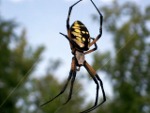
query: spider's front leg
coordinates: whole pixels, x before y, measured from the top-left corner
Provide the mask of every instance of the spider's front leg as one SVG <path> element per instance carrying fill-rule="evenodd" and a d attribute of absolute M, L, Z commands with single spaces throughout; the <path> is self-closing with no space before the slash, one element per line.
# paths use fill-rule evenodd
<path fill-rule="evenodd" d="M 100 18 L 100 24 L 99 33 L 97 37 L 90 43 L 90 47 L 98 41 L 102 35 L 102 28 L 103 20 L 103 16 L 95 4 L 92 0 L 90 0 L 96 9 L 99 14 Z"/>
<path fill-rule="evenodd" d="M 65 105 L 71 99 L 71 95 L 72 95 L 73 84 L 74 84 L 75 78 L 76 77 L 76 62 L 74 57 L 72 58 L 71 69 L 67 81 L 62 89 L 59 94 L 56 95 L 54 98 L 52 98 L 51 100 L 49 100 L 41 105 L 40 106 L 43 107 L 45 105 L 53 101 L 55 99 L 60 96 L 60 95 L 64 93 L 67 87 L 70 80 L 71 80 L 71 87 L 70 87 L 70 93 L 69 94 L 68 100 L 65 102 Z M 72 79 L 72 80 L 71 79 Z"/>
<path fill-rule="evenodd" d="M 102 81 L 98 75 L 97 74 L 95 70 L 85 61 L 84 64 L 85 69 L 87 70 L 94 81 L 97 87 L 96 88 L 96 93 L 95 104 L 90 108 L 80 113 L 87 113 L 95 109 L 101 105 L 106 101 L 105 91 L 104 90 Z M 98 104 L 99 90 L 99 85 L 101 88 L 103 97 L 103 101 L 99 104 Z"/>
<path fill-rule="evenodd" d="M 70 17 L 72 9 L 75 5 L 82 1 L 83 0 L 80 0 L 78 1 L 71 6 L 69 8 L 68 15 L 66 23 L 67 30 L 69 31 L 70 27 L 69 21 L 70 23 Z"/>
<path fill-rule="evenodd" d="M 97 44 L 95 42 L 94 45 L 95 47 L 93 49 L 89 50 L 84 53 L 85 55 L 95 51 L 96 49 L 97 51 Z M 94 41 L 95 39 L 94 38 L 90 38 Z"/>

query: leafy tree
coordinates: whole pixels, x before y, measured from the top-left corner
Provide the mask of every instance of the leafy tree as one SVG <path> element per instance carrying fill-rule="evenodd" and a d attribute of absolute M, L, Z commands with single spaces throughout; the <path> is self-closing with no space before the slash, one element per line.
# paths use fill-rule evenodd
<path fill-rule="evenodd" d="M 20 95 L 20 91 L 21 91 L 25 81 L 29 76 L 35 69 L 35 66 L 31 67 L 34 63 L 39 61 L 39 57 L 43 50 L 43 48 L 42 46 L 37 48 L 36 50 L 32 50 L 32 48 L 28 46 L 25 37 L 25 29 L 22 33 L 21 36 L 17 36 L 15 32 L 14 31 L 17 25 L 16 24 L 14 21 L 6 21 L 1 18 L 0 23 L 0 68 L 0 109 L 1 113 L 20 113 L 16 106 L 16 103 Z"/>
<path fill-rule="evenodd" d="M 150 16 L 150 6 L 146 7 L 142 9 L 134 3 L 130 2 L 121 5 L 117 1 L 110 5 L 102 7 L 104 18 L 104 28 L 112 35 L 113 39 L 115 56 L 113 52 L 108 52 L 101 54 L 98 51 L 94 56 L 94 60 L 93 64 L 96 69 L 100 71 L 103 71 L 108 74 L 108 76 L 111 82 L 112 87 L 114 91 L 113 100 L 107 100 L 106 104 L 101 107 L 97 110 L 97 113 L 150 113 L 150 75 L 150 36 L 149 24 Z M 94 18 L 97 19 L 97 18 L 94 14 Z"/>

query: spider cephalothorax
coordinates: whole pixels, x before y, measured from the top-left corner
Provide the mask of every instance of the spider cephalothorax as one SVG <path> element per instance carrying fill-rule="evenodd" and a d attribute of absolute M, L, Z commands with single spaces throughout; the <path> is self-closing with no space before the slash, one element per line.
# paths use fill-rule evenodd
<path fill-rule="evenodd" d="M 62 33 L 59 33 L 64 36 L 68 39 L 68 40 L 70 44 L 71 49 L 73 56 L 69 76 L 65 85 L 61 91 L 60 93 L 50 100 L 41 105 L 42 106 L 46 105 L 47 104 L 55 99 L 62 94 L 66 89 L 70 80 L 71 80 L 71 84 L 69 96 L 65 104 L 68 103 L 71 98 L 72 95 L 73 87 L 76 75 L 76 72 L 79 71 L 79 70 L 81 66 L 85 67 L 85 68 L 89 73 L 91 77 L 95 83 L 96 85 L 96 96 L 94 105 L 90 108 L 80 113 L 87 113 L 95 109 L 101 105 L 106 101 L 105 91 L 104 90 L 102 81 L 96 72 L 93 68 L 93 67 L 88 64 L 85 59 L 85 55 L 90 53 L 96 50 L 97 48 L 97 43 L 96 45 L 97 40 L 101 37 L 102 33 L 102 29 L 103 17 L 102 15 L 92 0 L 90 0 L 98 12 L 100 16 L 100 26 L 99 33 L 96 38 L 91 38 L 88 30 L 85 26 L 81 21 L 76 21 L 72 24 L 71 28 L 69 22 L 70 22 L 70 18 L 71 12 L 73 7 L 81 1 L 83 0 L 79 0 L 71 6 L 70 6 L 67 19 L 66 25 L 68 34 L 66 35 Z M 99 91 L 99 87 L 100 87 L 102 92 L 103 100 L 102 102 L 98 104 Z M 92 47 L 94 44 L 94 48 L 90 49 L 91 45 Z"/>

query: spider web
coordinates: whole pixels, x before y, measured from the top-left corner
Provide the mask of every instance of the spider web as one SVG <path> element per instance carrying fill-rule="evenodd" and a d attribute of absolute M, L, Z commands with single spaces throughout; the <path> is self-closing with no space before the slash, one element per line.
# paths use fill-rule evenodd
<path fill-rule="evenodd" d="M 24 76 L 21 78 L 16 86 L 16 87 L 13 88 L 11 92 L 10 90 L 10 92 L 6 97 L 2 103 L 0 104 L 0 108 L 4 105 L 9 98 L 17 89 L 26 79 L 32 70 L 36 65 L 37 64 L 39 59 L 40 59 L 40 55 L 35 61 L 33 64 Z"/>

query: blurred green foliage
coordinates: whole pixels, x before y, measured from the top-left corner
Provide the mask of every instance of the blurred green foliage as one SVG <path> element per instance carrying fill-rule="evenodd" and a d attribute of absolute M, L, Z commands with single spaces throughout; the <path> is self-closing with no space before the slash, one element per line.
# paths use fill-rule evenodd
<path fill-rule="evenodd" d="M 112 35 L 114 47 L 114 50 L 104 53 L 100 53 L 98 52 L 94 54 L 94 61 L 93 66 L 99 71 L 104 71 L 107 75 L 110 81 L 111 81 L 111 85 L 113 89 L 113 97 L 104 105 L 98 109 L 96 113 L 149 113 L 150 111 L 150 54 L 150 29 L 148 28 L 150 20 L 149 10 L 150 12 L 150 6 L 144 8 L 143 10 L 138 6 L 134 3 L 130 2 L 120 5 L 117 1 L 112 4 L 108 6 L 105 6 L 100 9 L 103 13 L 104 17 L 104 29 Z M 94 19 L 98 19 L 98 17 L 94 16 Z M 105 38 L 107 37 L 102 37 Z"/>
<path fill-rule="evenodd" d="M 22 90 L 24 83 L 28 77 L 35 69 L 36 68 L 32 65 L 36 62 L 34 61 L 39 62 L 40 58 L 39 57 L 42 52 L 44 48 L 42 46 L 37 48 L 36 50 L 32 50 L 27 43 L 25 33 L 26 35 L 25 30 L 23 30 L 20 36 L 17 36 L 14 31 L 17 26 L 17 24 L 13 21 L 12 20 L 8 21 L 1 19 L 0 22 L 0 93 L 0 109 L 1 113 L 20 113 L 16 107 L 16 103 L 19 97 L 21 97 L 20 92 Z"/>

